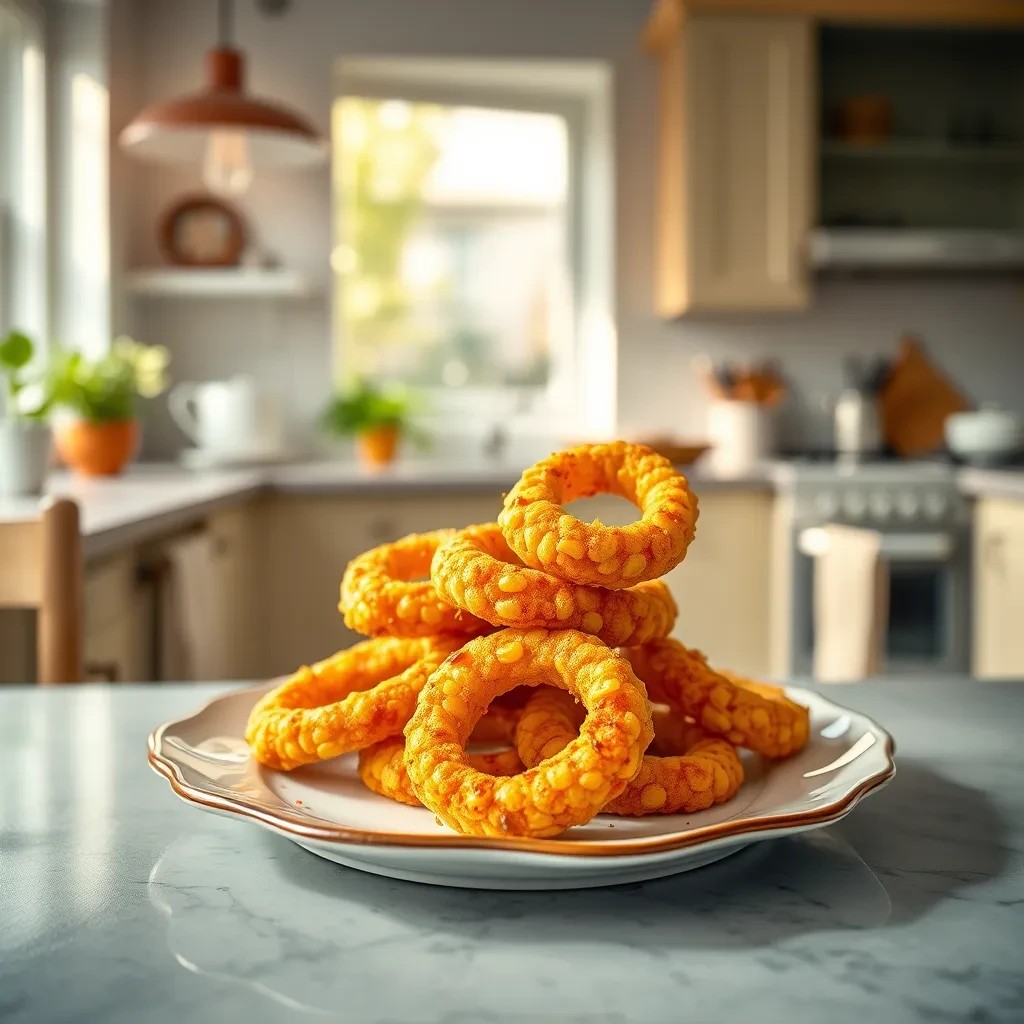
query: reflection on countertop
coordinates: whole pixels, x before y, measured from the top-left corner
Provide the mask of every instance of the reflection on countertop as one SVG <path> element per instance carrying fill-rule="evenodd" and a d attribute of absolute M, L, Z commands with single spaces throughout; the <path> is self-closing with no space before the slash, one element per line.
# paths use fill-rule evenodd
<path fill-rule="evenodd" d="M 1024 763 L 1017 725 L 1024 717 L 1024 685 L 921 677 L 828 688 L 829 697 L 869 714 L 897 736 L 897 776 L 886 789 L 824 832 L 773 841 L 687 875 L 606 889 L 558 892 L 494 892 L 437 888 L 370 876 L 320 860 L 286 840 L 180 803 L 145 765 L 141 741 L 152 726 L 202 705 L 220 686 L 0 688 L 0 735 L 9 785 L 0 789 L 0 886 L 5 902 L 0 934 L 0 1015 L 11 1022 L 73 1019 L 109 1022 L 208 1020 L 283 1021 L 308 1012 L 362 1022 L 521 1024 L 527 1021 L 606 1022 L 734 1019 L 831 1021 L 1018 1020 L 1024 989 L 1019 953 L 1024 936 L 1024 814 L 1019 785 Z"/>

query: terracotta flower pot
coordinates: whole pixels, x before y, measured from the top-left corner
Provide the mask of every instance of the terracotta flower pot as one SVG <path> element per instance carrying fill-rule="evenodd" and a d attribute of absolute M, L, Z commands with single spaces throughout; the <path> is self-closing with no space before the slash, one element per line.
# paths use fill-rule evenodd
<path fill-rule="evenodd" d="M 80 419 L 71 419 L 55 425 L 54 438 L 58 454 L 67 467 L 84 476 L 107 476 L 119 474 L 136 453 L 139 439 L 139 426 L 136 420 L 103 421 L 97 422 Z"/>
<path fill-rule="evenodd" d="M 395 459 L 397 452 L 399 437 L 398 427 L 382 427 L 360 433 L 357 438 L 357 447 L 360 458 L 366 467 L 379 468 L 388 465 Z"/>

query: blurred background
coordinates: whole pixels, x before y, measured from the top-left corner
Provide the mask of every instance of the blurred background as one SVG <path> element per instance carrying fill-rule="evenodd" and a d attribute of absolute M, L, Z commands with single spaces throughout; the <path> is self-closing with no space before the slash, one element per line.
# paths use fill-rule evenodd
<path fill-rule="evenodd" d="M 338 581 L 349 557 L 408 532 L 493 519 L 522 467 L 563 444 L 617 437 L 649 442 L 685 468 L 702 503 L 698 542 L 669 580 L 681 609 L 677 634 L 722 663 L 751 674 L 846 679 L 880 673 L 1024 676 L 1024 430 L 1024 6 L 1010 2 L 617 0 L 0 0 L 0 471 L 0 530 L 38 515 L 40 494 L 71 495 L 81 510 L 83 676 L 115 680 L 262 677 L 326 655 L 350 640 L 335 609 Z M 0 614 L 0 678 L 21 681 L 39 676 L 31 602 L 14 597 Z M 628 522 L 625 504 L 596 498 L 586 514 Z"/>

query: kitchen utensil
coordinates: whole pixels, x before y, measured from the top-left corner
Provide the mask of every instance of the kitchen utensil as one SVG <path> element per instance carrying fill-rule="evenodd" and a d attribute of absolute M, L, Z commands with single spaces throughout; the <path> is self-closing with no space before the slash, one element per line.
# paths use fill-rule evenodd
<path fill-rule="evenodd" d="M 948 416 L 969 409 L 969 403 L 956 387 L 929 361 L 919 340 L 907 335 L 902 341 L 900 352 L 894 360 L 879 397 L 884 441 L 898 454 L 907 457 L 923 455 L 941 447 L 944 437 L 944 422 Z"/>
<path fill-rule="evenodd" d="M 837 452 L 862 457 L 876 453 L 881 448 L 881 434 L 878 399 L 874 393 L 854 387 L 848 387 L 841 392 L 834 406 L 834 445 Z"/>
<path fill-rule="evenodd" d="M 259 392 L 251 378 L 238 376 L 228 380 L 177 384 L 169 394 L 169 411 L 180 428 L 201 449 L 235 454 L 279 451 L 282 447 L 282 428 L 280 410 L 274 396 Z"/>
<path fill-rule="evenodd" d="M 634 882 L 695 869 L 726 856 L 751 843 L 824 826 L 844 817 L 865 795 L 889 782 L 895 772 L 892 737 L 869 719 L 808 690 L 790 688 L 787 695 L 810 709 L 810 740 L 798 755 L 773 765 L 769 772 L 754 771 L 735 800 L 698 813 L 629 818 L 600 817 L 555 839 L 491 839 L 458 835 L 439 823 L 430 811 L 393 802 L 368 791 L 356 776 L 356 755 L 348 755 L 292 774 L 255 769 L 243 739 L 249 710 L 268 685 L 220 695 L 197 712 L 159 726 L 149 738 L 149 764 L 167 779 L 176 795 L 202 810 L 254 822 L 324 858 L 361 871 L 430 884 L 485 889 L 573 889 Z"/>
<path fill-rule="evenodd" d="M 713 401 L 709 408 L 709 435 L 713 449 L 707 458 L 714 472 L 726 476 L 740 475 L 754 468 L 768 458 L 774 450 L 774 411 L 764 403 L 726 399 Z"/>
<path fill-rule="evenodd" d="M 952 454 L 969 463 L 981 465 L 993 465 L 1008 461 L 1024 450 L 1024 420 L 1015 414 L 992 407 L 984 407 L 976 411 L 960 412 L 949 416 L 945 422 L 945 437 L 947 446 Z"/>

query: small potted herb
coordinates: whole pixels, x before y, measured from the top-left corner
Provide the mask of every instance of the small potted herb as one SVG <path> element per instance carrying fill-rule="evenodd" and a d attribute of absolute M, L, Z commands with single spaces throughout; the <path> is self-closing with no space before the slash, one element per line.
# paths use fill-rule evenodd
<path fill-rule="evenodd" d="M 0 416 L 0 496 L 28 496 L 41 494 L 49 462 L 51 447 L 51 435 L 47 417 L 49 406 L 44 389 L 31 373 L 29 368 L 36 354 L 35 345 L 27 335 L 18 331 L 12 331 L 0 339 L 0 376 L 3 382 L 3 404 Z"/>
<path fill-rule="evenodd" d="M 359 455 L 364 464 L 371 468 L 379 468 L 392 462 L 396 456 L 400 440 L 405 436 L 418 437 L 411 423 L 411 416 L 416 403 L 413 395 L 405 389 L 394 386 L 380 386 L 364 380 L 357 380 L 346 389 L 332 398 L 321 415 L 320 421 L 324 430 L 333 435 L 355 437 Z"/>
<path fill-rule="evenodd" d="M 90 359 L 77 351 L 59 351 L 54 354 L 49 373 L 50 400 L 64 411 L 55 418 L 54 437 L 58 454 L 68 467 L 85 476 L 117 475 L 135 455 L 139 438 L 137 407 L 139 398 L 151 398 L 161 393 L 167 385 L 168 351 L 160 346 L 147 346 L 121 336 L 114 341 L 109 352 L 97 359 Z"/>

